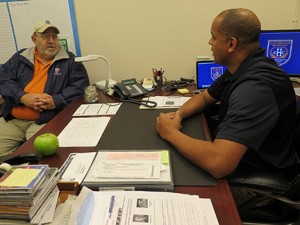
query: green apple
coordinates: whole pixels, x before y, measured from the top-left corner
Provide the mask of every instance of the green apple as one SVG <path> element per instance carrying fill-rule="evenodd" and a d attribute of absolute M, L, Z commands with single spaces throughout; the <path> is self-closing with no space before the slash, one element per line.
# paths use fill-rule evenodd
<path fill-rule="evenodd" d="M 35 149 L 40 155 L 45 156 L 51 156 L 55 154 L 58 151 L 59 147 L 59 141 L 56 135 L 52 133 L 45 133 L 36 137 L 34 141 L 34 147 Z"/>

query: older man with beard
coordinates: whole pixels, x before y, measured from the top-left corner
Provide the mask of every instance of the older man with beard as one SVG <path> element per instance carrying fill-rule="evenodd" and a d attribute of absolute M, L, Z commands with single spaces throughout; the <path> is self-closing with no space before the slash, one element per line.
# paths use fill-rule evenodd
<path fill-rule="evenodd" d="M 8 155 L 21 144 L 32 136 L 68 104 L 73 100 L 84 94 L 83 88 L 89 85 L 89 79 L 85 68 L 82 63 L 75 62 L 75 56 L 72 52 L 67 51 L 60 45 L 58 37 L 59 29 L 47 20 L 41 20 L 35 24 L 33 34 L 31 38 L 35 46 L 30 48 L 20 50 L 11 57 L 0 69 L 0 93 L 4 99 L 4 103 L 2 107 L 3 116 L 0 120 L 0 157 Z"/>

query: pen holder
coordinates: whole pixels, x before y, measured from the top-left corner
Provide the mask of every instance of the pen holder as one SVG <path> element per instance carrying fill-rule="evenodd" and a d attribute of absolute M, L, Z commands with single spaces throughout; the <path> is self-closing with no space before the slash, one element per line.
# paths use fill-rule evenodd
<path fill-rule="evenodd" d="M 152 68 L 153 77 L 156 84 L 154 85 L 159 86 L 163 85 L 163 78 L 164 70 L 162 68 L 159 70 L 158 70 L 154 68 Z"/>
<path fill-rule="evenodd" d="M 87 86 L 84 90 L 84 99 L 85 103 L 95 103 L 99 102 L 98 92 L 95 86 Z"/>
<path fill-rule="evenodd" d="M 158 74 L 158 75 L 154 77 L 155 83 L 156 81 L 157 86 L 159 86 L 163 84 L 163 75 L 162 74 Z"/>

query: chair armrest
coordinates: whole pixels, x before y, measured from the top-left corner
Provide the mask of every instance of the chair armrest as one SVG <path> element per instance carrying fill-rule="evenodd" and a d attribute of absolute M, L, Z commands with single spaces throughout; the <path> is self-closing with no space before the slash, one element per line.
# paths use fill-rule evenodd
<path fill-rule="evenodd" d="M 270 192 L 278 194 L 283 194 L 287 192 L 290 188 L 291 186 L 290 182 L 286 179 L 281 177 L 277 174 L 269 173 L 258 171 L 244 171 L 243 174 L 235 174 L 227 179 L 229 180 L 228 181 L 231 186 L 233 186 L 249 188 L 259 191 L 263 191 Z"/>
<path fill-rule="evenodd" d="M 4 102 L 4 100 L 2 96 L 0 94 L 0 118 L 2 115 L 2 106 Z"/>

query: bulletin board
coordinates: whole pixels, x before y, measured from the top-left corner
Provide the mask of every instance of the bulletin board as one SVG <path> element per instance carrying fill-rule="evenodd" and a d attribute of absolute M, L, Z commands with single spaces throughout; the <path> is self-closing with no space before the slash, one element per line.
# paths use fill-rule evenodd
<path fill-rule="evenodd" d="M 73 0 L 23 0 L 19 1 L 13 0 L 0 0 L 0 64 L 5 63 L 16 51 L 33 46 L 33 43 L 30 36 L 33 34 L 33 28 L 36 22 L 43 19 L 51 21 L 51 23 L 58 27 L 60 31 L 60 41 L 64 47 L 78 56 L 80 56 L 80 50 L 74 5 Z"/>

